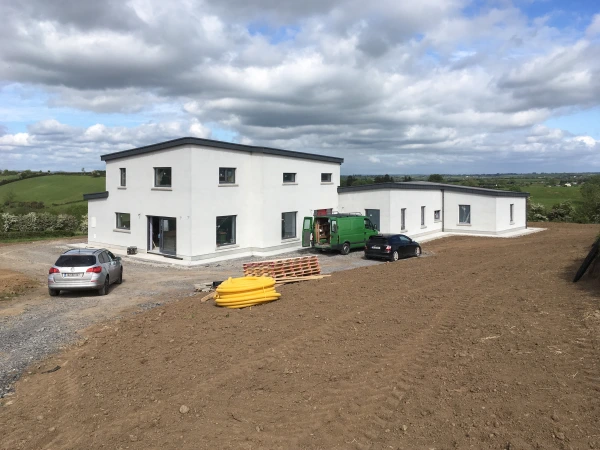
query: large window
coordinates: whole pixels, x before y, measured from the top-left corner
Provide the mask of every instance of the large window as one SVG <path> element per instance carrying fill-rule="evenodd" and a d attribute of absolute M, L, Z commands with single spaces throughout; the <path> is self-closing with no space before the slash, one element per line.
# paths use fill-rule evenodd
<path fill-rule="evenodd" d="M 236 216 L 221 216 L 216 218 L 216 245 L 218 246 L 231 245 L 236 243 Z"/>
<path fill-rule="evenodd" d="M 287 239 L 296 238 L 297 234 L 296 233 L 296 220 L 297 212 L 286 212 L 282 214 L 282 219 L 281 217 L 282 227 L 282 239 Z"/>
<path fill-rule="evenodd" d="M 171 187 L 172 180 L 171 179 L 171 167 L 158 167 L 154 168 L 155 174 L 155 187 Z"/>
<path fill-rule="evenodd" d="M 332 182 L 332 173 L 322 173 L 321 176 L 321 182 L 325 182 L 328 183 Z"/>
<path fill-rule="evenodd" d="M 295 183 L 296 181 L 296 173 L 283 173 L 283 183 Z"/>
<path fill-rule="evenodd" d="M 434 221 L 437 222 L 441 220 L 441 211 L 439 210 L 435 210 L 434 213 Z"/>
<path fill-rule="evenodd" d="M 126 185 L 126 168 L 120 168 L 120 185 L 121 187 L 125 187 Z"/>
<path fill-rule="evenodd" d="M 471 223 L 470 210 L 470 205 L 459 205 L 459 223 L 462 224 L 469 224 Z"/>
<path fill-rule="evenodd" d="M 406 208 L 402 208 L 401 211 L 401 231 L 405 231 L 406 229 Z"/>
<path fill-rule="evenodd" d="M 514 204 L 510 204 L 510 222 L 511 224 L 514 223 Z"/>
<path fill-rule="evenodd" d="M 425 222 L 426 208 L 427 207 L 423 206 L 421 208 L 421 226 L 425 226 Z"/>
<path fill-rule="evenodd" d="M 116 213 L 116 228 L 119 229 L 130 230 L 130 214 L 128 213 Z"/>
<path fill-rule="evenodd" d="M 235 175 L 236 169 L 234 168 L 219 168 L 219 183 L 222 184 L 235 184 Z"/>

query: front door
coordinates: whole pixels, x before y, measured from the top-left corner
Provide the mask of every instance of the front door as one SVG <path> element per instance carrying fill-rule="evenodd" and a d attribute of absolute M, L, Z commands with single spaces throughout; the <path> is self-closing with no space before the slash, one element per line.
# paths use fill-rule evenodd
<path fill-rule="evenodd" d="M 161 217 L 159 221 L 160 232 L 159 237 L 159 242 L 160 252 L 168 254 L 176 254 L 176 218 L 169 218 Z"/>
<path fill-rule="evenodd" d="M 380 222 L 380 210 L 378 209 L 367 209 L 365 210 L 366 214 L 365 215 L 369 218 L 377 230 L 381 231 Z"/>

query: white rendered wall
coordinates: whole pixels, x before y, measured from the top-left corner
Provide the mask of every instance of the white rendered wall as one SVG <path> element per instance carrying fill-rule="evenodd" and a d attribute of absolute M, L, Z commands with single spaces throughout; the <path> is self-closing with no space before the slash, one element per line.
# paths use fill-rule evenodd
<path fill-rule="evenodd" d="M 411 237 L 417 237 L 432 233 L 442 231 L 442 223 L 441 216 L 439 221 L 434 221 L 434 211 L 439 209 L 441 214 L 442 206 L 442 195 L 440 190 L 414 190 L 396 189 L 391 191 L 391 210 L 390 214 L 391 218 L 390 232 L 406 234 Z M 405 230 L 401 230 L 401 209 L 406 208 Z M 421 207 L 425 205 L 425 225 L 421 227 Z"/>
<path fill-rule="evenodd" d="M 461 193 L 449 191 L 445 191 L 445 227 L 444 231 L 448 232 L 463 233 L 496 233 L 496 197 L 484 195 L 479 195 L 471 193 Z M 471 205 L 471 220 L 469 225 L 459 223 L 459 205 Z"/>
<path fill-rule="evenodd" d="M 390 189 L 382 189 L 378 190 L 371 190 L 339 193 L 339 200 L 338 213 L 359 213 L 364 215 L 367 209 L 376 209 L 380 210 L 380 232 L 385 233 L 389 233 L 391 224 L 390 219 Z"/>
<path fill-rule="evenodd" d="M 147 216 L 156 216 L 173 217 L 177 219 L 177 254 L 183 257 L 190 257 L 190 184 L 190 148 L 180 147 L 137 156 L 119 159 L 106 162 L 106 188 L 110 196 L 106 199 L 89 200 L 88 205 L 88 221 L 91 226 L 94 218 L 97 226 L 88 228 L 88 240 L 90 244 L 118 247 L 136 246 L 141 253 L 147 250 Z M 172 190 L 161 190 L 154 188 L 154 167 L 172 167 Z M 131 214 L 131 225 L 129 231 L 116 229 L 116 212 Z M 120 186 L 120 168 L 126 168 L 126 186 L 123 190 Z"/>
<path fill-rule="evenodd" d="M 499 197 L 496 201 L 496 231 L 499 233 L 506 231 L 518 229 L 522 229 L 526 227 L 526 198 L 520 197 Z M 513 223 L 510 222 L 510 204 L 514 204 L 514 212 Z"/>

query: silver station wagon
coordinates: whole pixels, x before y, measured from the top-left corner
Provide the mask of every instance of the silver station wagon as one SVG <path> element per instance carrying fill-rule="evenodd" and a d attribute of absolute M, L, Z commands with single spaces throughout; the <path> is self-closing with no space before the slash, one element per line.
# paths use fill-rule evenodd
<path fill-rule="evenodd" d="M 109 286 L 114 283 L 121 284 L 123 279 L 123 268 L 121 262 L 121 258 L 116 256 L 106 249 L 73 249 L 67 251 L 60 256 L 54 265 L 50 268 L 48 276 L 48 288 L 50 296 L 58 296 L 61 290 L 67 291 L 82 290 L 97 290 L 99 295 L 108 295 Z"/>

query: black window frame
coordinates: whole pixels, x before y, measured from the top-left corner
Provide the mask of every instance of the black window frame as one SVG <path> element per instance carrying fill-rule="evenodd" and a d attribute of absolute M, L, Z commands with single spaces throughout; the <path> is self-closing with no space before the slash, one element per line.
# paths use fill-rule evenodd
<path fill-rule="evenodd" d="M 218 247 L 224 247 L 237 244 L 237 215 L 230 215 L 226 216 L 217 216 L 216 219 L 216 235 L 215 233 L 216 245 Z M 219 219 L 227 219 L 229 218 L 233 218 L 232 225 L 233 230 L 232 232 L 233 238 L 233 242 L 219 242 L 219 230 L 223 223 L 219 224 Z"/>
<path fill-rule="evenodd" d="M 236 182 L 236 168 L 228 167 L 219 167 L 219 184 L 235 184 Z M 231 171 L 232 179 L 232 181 L 229 181 L 226 179 L 231 178 L 227 175 L 227 171 Z"/>
<path fill-rule="evenodd" d="M 126 177 L 127 179 L 126 172 L 126 168 L 120 168 L 120 187 L 126 187 Z"/>
<path fill-rule="evenodd" d="M 130 231 L 131 229 L 131 214 L 129 213 L 116 212 L 116 219 L 115 228 L 121 230 L 126 230 Z M 129 217 L 129 227 L 119 226 L 120 219 L 120 215 L 128 215 Z M 121 217 L 121 226 L 123 222 L 122 218 Z"/>
<path fill-rule="evenodd" d="M 297 226 L 297 222 L 298 212 L 296 211 L 290 211 L 288 212 L 282 212 L 281 217 L 282 228 L 281 237 L 282 240 L 295 239 L 297 238 L 298 234 Z M 287 214 L 293 214 L 294 216 L 293 220 L 294 228 L 294 235 L 292 236 L 285 236 L 285 220 L 284 215 L 286 215 Z"/>
<path fill-rule="evenodd" d="M 296 177 L 297 173 L 288 173 L 284 172 L 283 175 L 283 183 L 286 184 L 292 184 L 296 183 Z M 292 177 L 292 179 L 290 180 L 286 180 L 286 175 L 291 175 Z"/>
<path fill-rule="evenodd" d="M 331 183 L 332 181 L 332 173 L 321 173 L 321 183 Z"/>
<path fill-rule="evenodd" d="M 159 188 L 171 188 L 172 186 L 172 167 L 154 167 L 154 187 Z M 168 174 L 169 184 L 157 184 L 158 178 L 158 171 L 161 170 L 169 170 Z M 161 175 L 164 179 L 165 174 Z"/>

